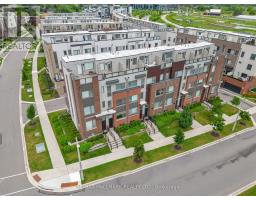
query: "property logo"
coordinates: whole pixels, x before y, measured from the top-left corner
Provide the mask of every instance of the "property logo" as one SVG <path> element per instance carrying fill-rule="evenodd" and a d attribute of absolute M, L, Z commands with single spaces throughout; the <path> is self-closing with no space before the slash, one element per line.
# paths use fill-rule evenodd
<path fill-rule="evenodd" d="M 39 28 L 38 26 L 40 18 L 40 6 L 20 6 L 10 5 L 8 6 L 1 6 L 0 13 L 0 50 L 4 51 L 13 50 L 22 50 L 20 51 L 31 49 L 33 41 L 37 40 L 39 37 Z"/>

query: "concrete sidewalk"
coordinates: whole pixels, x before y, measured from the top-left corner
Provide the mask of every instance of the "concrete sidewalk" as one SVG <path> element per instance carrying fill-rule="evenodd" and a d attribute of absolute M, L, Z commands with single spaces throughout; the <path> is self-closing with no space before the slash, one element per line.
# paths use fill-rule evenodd
<path fill-rule="evenodd" d="M 45 139 L 49 153 L 53 167 L 54 168 L 62 168 L 66 166 L 58 144 L 51 126 L 46 110 L 43 99 L 41 93 L 38 81 L 37 64 L 37 60 L 38 52 L 40 45 L 40 43 L 39 43 L 34 54 L 33 58 L 32 73 L 33 85 L 35 101 L 42 129 Z"/>

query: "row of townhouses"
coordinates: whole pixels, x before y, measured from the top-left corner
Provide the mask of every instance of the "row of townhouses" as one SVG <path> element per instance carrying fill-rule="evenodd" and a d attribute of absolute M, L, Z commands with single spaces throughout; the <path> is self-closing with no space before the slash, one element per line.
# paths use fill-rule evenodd
<path fill-rule="evenodd" d="M 195 102 L 203 101 L 217 94 L 222 68 L 221 64 L 217 65 L 215 58 L 216 54 L 216 48 L 214 44 L 206 42 L 172 46 L 161 46 L 155 47 L 96 54 L 87 54 L 62 57 L 62 67 L 64 74 L 69 111 L 76 126 L 83 137 L 87 137 L 93 133 L 101 132 L 111 127 L 116 127 L 122 124 L 137 120 L 143 119 L 147 116 L 151 117 L 161 112 L 173 110 Z"/>
<path fill-rule="evenodd" d="M 220 63 L 224 61 L 223 68 L 223 87 L 225 87 L 236 92 L 243 94 L 247 93 L 250 89 L 256 86 L 256 42 L 256 36 L 249 35 L 222 31 L 210 30 L 189 27 L 187 28 L 182 28 L 178 29 L 177 34 L 176 44 L 196 43 L 202 41 L 208 41 L 215 44 L 217 48 L 217 56 Z"/>

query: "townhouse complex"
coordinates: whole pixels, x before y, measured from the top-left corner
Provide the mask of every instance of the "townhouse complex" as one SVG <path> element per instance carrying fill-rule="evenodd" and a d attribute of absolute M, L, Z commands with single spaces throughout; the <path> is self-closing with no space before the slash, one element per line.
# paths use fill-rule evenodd
<path fill-rule="evenodd" d="M 87 137 L 91 134 L 101 132 L 109 128 L 118 126 L 125 123 L 129 123 L 134 120 L 138 120 L 153 116 L 159 113 L 176 109 L 192 103 L 203 101 L 217 94 L 217 90 L 220 84 L 219 80 L 221 75 L 221 65 L 216 65 L 215 57 L 216 55 L 216 48 L 214 44 L 206 42 L 197 43 L 173 46 L 161 46 L 155 47 L 104 53 L 96 54 L 87 54 L 62 57 L 62 64 L 65 80 L 70 113 L 75 124 L 83 137 Z"/>
<path fill-rule="evenodd" d="M 256 82 L 255 77 L 256 77 L 255 68 L 256 57 L 256 42 L 256 36 L 254 36 L 243 34 L 227 32 L 223 31 L 209 30 L 194 28 L 188 27 L 190 28 L 182 28 L 178 29 L 177 34 L 177 38 L 176 43 L 179 44 L 193 43 L 203 41 L 208 41 L 214 43 L 217 48 L 217 52 L 218 62 L 223 62 L 223 86 L 238 93 L 245 94 L 252 88 L 256 86 Z"/>
<path fill-rule="evenodd" d="M 221 85 L 231 90 L 242 94 L 246 93 L 256 86 L 255 76 L 256 70 L 255 66 L 256 62 L 255 40 L 254 36 L 229 32 L 191 28 L 180 28 L 173 30 L 161 23 L 138 19 L 128 15 L 131 11 L 122 7 L 110 8 L 110 18 L 91 14 L 63 14 L 49 15 L 41 20 L 41 32 L 48 70 L 57 90 L 60 95 L 65 95 L 68 105 L 68 109 L 75 124 L 84 139 L 93 134 L 106 131 L 110 128 L 129 123 L 134 120 L 142 120 L 146 117 L 151 117 L 162 112 L 182 108 L 187 105 L 197 102 L 202 102 L 218 94 L 218 89 Z"/>

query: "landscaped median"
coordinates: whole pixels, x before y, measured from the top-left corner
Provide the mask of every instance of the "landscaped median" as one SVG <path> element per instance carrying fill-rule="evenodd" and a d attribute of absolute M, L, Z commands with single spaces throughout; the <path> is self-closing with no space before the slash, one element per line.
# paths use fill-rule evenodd
<path fill-rule="evenodd" d="M 51 124 L 61 151 L 66 164 L 70 164 L 78 161 L 78 158 L 76 146 L 74 143 L 76 139 L 76 136 L 79 140 L 80 139 L 80 135 L 75 126 L 72 120 L 70 115 L 64 110 L 63 111 L 59 111 L 51 113 L 48 114 L 49 119 Z M 81 159 L 83 160 L 107 154 L 111 152 L 106 142 L 106 140 L 103 135 L 104 134 L 98 134 L 100 135 L 93 136 L 87 139 L 87 140 L 80 143 L 80 147 Z"/>
<path fill-rule="evenodd" d="M 91 168 L 84 170 L 85 182 L 89 182 L 106 177 L 123 172 L 136 169 L 142 166 L 173 156 L 192 149 L 209 143 L 232 134 L 233 133 L 253 126 L 252 120 L 244 121 L 246 123 L 239 123 L 243 120 L 239 120 L 235 129 L 234 132 L 232 132 L 233 123 L 224 126 L 224 130 L 220 131 L 220 136 L 216 137 L 212 136 L 210 132 L 205 133 L 195 137 L 188 139 L 186 139 L 182 145 L 182 149 L 178 151 L 174 149 L 175 144 L 168 145 L 149 151 L 145 152 L 142 163 L 137 163 L 133 161 L 133 157 L 129 157 L 117 160 L 104 164 Z"/>
<path fill-rule="evenodd" d="M 256 186 L 254 186 L 245 191 L 238 195 L 241 196 L 256 196 Z"/>
<path fill-rule="evenodd" d="M 22 78 L 22 100 L 25 101 L 33 102 L 34 100 L 33 84 L 32 77 L 32 59 L 24 59 L 23 61 Z"/>
<path fill-rule="evenodd" d="M 48 150 L 45 141 L 41 126 L 40 121 L 38 117 L 37 117 L 25 125 L 24 130 L 24 132 L 26 144 L 28 159 L 30 170 L 32 172 L 40 171 L 50 169 L 52 168 L 52 165 Z M 37 147 L 38 149 L 39 152 L 37 152 Z"/>

